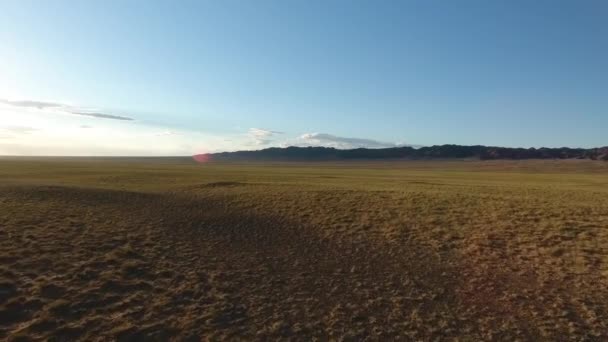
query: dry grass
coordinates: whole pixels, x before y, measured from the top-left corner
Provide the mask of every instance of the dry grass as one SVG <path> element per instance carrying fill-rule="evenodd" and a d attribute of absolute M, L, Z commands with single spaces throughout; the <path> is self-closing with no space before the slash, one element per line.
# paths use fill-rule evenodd
<path fill-rule="evenodd" d="M 225 339 L 412 340 L 608 340 L 608 163 L 585 161 L 353 163 L 246 165 L 193 165 L 183 160 L 20 160 L 0 160 L 0 339 L 43 340 Z"/>

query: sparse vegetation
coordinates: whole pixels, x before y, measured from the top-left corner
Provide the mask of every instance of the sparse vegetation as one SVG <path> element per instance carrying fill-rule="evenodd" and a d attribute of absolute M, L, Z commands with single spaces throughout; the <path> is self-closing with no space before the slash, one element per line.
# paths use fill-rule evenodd
<path fill-rule="evenodd" d="M 0 159 L 0 339 L 115 340 L 221 339 L 378 340 L 605 340 L 608 336 L 608 163 L 590 160 L 405 162 L 349 163 L 197 164 L 181 159 L 48 159 Z"/>

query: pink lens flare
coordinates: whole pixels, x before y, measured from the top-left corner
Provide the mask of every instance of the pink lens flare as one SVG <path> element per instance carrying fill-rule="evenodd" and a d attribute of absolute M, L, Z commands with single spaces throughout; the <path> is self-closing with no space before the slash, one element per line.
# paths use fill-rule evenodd
<path fill-rule="evenodd" d="M 205 163 L 211 160 L 211 155 L 207 154 L 196 154 L 198 155 L 194 155 L 193 158 L 197 163 Z"/>

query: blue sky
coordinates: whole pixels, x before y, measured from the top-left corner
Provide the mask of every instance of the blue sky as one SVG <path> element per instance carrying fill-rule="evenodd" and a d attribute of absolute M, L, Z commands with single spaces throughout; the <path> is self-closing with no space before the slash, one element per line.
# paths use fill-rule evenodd
<path fill-rule="evenodd" d="M 592 147 L 608 145 L 608 1 L 316 1 L 35 1 L 3 1 L 0 22 L 0 154 L 143 155 L 174 155 L 292 145 L 315 145 L 340 147 L 380 147 L 404 144 L 429 145 L 446 143 L 533 147 L 548 146 Z"/>

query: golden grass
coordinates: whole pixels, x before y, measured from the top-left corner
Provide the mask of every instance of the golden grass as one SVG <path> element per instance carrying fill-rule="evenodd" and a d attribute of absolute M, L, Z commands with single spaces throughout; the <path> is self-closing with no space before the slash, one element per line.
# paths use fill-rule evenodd
<path fill-rule="evenodd" d="M 608 163 L 588 161 L 390 162 L 371 163 L 193 164 L 184 159 L 156 160 L 0 159 L 0 339 L 117 340 L 149 339 L 156 340 L 212 339 L 423 340 L 605 340 L 608 334 Z"/>

